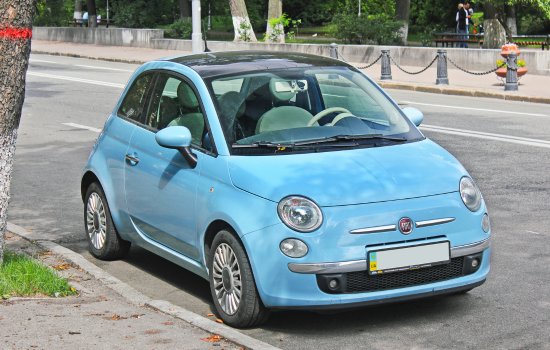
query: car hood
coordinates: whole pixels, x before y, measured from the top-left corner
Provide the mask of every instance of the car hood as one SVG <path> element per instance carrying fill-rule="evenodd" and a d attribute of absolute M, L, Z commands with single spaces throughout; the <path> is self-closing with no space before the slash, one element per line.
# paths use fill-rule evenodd
<path fill-rule="evenodd" d="M 321 206 L 335 206 L 379 202 L 427 196 L 458 191 L 460 178 L 468 174 L 461 164 L 448 152 L 430 140 L 426 139 L 421 141 L 382 147 L 315 153 L 260 156 L 231 156 L 228 165 L 233 184 L 243 190 L 276 202 L 289 195 L 301 195 L 311 199 Z"/>

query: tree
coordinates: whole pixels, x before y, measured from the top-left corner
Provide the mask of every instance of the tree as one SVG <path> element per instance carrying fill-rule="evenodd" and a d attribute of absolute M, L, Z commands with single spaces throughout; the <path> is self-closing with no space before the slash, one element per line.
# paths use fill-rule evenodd
<path fill-rule="evenodd" d="M 79 0 L 75 0 L 74 15 L 73 19 L 82 19 L 83 13 L 82 9 L 83 7 L 83 1 Z"/>
<path fill-rule="evenodd" d="M 403 26 L 401 30 L 401 36 L 404 43 L 406 44 L 407 40 L 408 32 L 409 19 L 410 5 L 410 0 L 395 0 L 395 21 L 399 21 L 403 23 Z"/>
<path fill-rule="evenodd" d="M 505 5 L 506 19 L 507 26 L 508 26 L 512 35 L 516 35 L 518 34 L 517 30 L 516 15 L 515 6 L 513 5 Z"/>
<path fill-rule="evenodd" d="M 257 42 L 257 40 L 250 21 L 247 10 L 244 0 L 229 0 L 229 5 L 232 17 L 235 35 L 234 40 L 235 41 Z"/>
<path fill-rule="evenodd" d="M 30 51 L 30 42 L 36 6 L 36 0 L 2 0 L 0 4 L 0 128 L 0 267 L 2 263 L 5 244 L 8 207 L 10 196 L 10 185 L 17 134 L 17 130 L 20 122 L 25 93 L 25 81 Z"/>
<path fill-rule="evenodd" d="M 88 23 L 89 28 L 97 28 L 97 15 L 96 11 L 95 0 L 87 0 Z"/>
<path fill-rule="evenodd" d="M 189 0 L 179 0 L 180 10 L 180 18 L 190 18 L 192 17 L 191 12 L 189 5 Z"/>
<path fill-rule="evenodd" d="M 265 40 L 266 42 L 283 43 L 285 42 L 284 28 L 282 23 L 279 23 L 282 21 L 276 21 L 283 15 L 282 10 L 282 0 L 269 0 L 268 11 L 268 23 L 267 27 Z"/>

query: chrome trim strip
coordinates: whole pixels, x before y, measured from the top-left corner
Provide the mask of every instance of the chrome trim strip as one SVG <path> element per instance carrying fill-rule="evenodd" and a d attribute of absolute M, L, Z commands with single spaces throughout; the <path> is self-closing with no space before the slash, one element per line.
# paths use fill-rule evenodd
<path fill-rule="evenodd" d="M 487 239 L 477 242 L 460 246 L 454 247 L 451 248 L 451 258 L 459 257 L 467 255 L 473 254 L 484 251 L 491 246 L 491 237 L 488 237 Z"/>
<path fill-rule="evenodd" d="M 441 219 L 427 220 L 423 221 L 419 221 L 415 223 L 416 228 L 431 226 L 447 223 L 452 222 L 456 220 L 455 218 L 443 218 Z"/>
<path fill-rule="evenodd" d="M 349 233 L 354 234 L 369 233 L 384 232 L 391 231 L 395 231 L 396 229 L 396 225 L 387 225 L 385 226 L 371 227 L 369 228 L 357 229 L 349 231 Z"/>
<path fill-rule="evenodd" d="M 342 273 L 359 271 L 363 271 L 367 269 L 367 260 L 357 260 L 353 261 L 330 263 L 289 263 L 288 266 L 289 270 L 293 272 L 305 274 L 319 274 L 338 273 Z"/>
<path fill-rule="evenodd" d="M 307 274 L 320 274 L 343 273 L 361 271 L 365 271 L 367 268 L 367 260 L 354 260 L 356 261 L 351 261 L 331 263 L 289 263 L 288 266 L 289 270 L 296 273 Z M 491 237 L 487 238 L 487 239 L 477 242 L 465 245 L 454 247 L 451 248 L 450 254 L 452 258 L 473 254 L 484 251 L 491 246 Z"/>

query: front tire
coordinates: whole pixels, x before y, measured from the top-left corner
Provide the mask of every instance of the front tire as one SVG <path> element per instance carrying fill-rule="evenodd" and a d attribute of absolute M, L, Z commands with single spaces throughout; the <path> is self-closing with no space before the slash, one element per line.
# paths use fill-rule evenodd
<path fill-rule="evenodd" d="M 84 220 L 86 236 L 90 253 L 95 257 L 102 260 L 114 260 L 122 258 L 128 253 L 131 243 L 121 239 L 117 232 L 111 217 L 110 210 L 103 190 L 99 183 L 95 182 L 89 186 L 85 196 L 84 215 Z"/>
<path fill-rule="evenodd" d="M 219 317 L 228 325 L 239 328 L 257 326 L 267 321 L 270 312 L 263 304 L 258 294 L 248 257 L 242 245 L 230 231 L 222 230 L 216 235 L 212 244 L 209 257 L 210 283 L 212 297 Z"/>

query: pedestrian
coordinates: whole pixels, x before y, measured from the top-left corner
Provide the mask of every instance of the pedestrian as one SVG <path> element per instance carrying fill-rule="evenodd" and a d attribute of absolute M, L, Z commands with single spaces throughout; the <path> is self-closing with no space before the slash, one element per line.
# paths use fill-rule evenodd
<path fill-rule="evenodd" d="M 458 20 L 457 33 L 460 34 L 467 34 L 467 12 L 465 9 L 463 4 L 459 4 L 458 9 L 459 7 L 458 14 Z M 467 42 L 465 41 L 467 37 L 468 36 L 463 35 L 459 36 L 458 35 L 459 40 L 465 40 L 458 43 L 457 47 L 468 48 Z"/>
<path fill-rule="evenodd" d="M 464 8 L 466 11 L 467 16 L 466 23 L 466 29 L 468 34 L 470 33 L 469 28 L 470 25 L 476 26 L 472 19 L 473 15 L 473 10 L 474 9 L 470 8 L 470 3 L 469 1 L 464 4 Z M 467 37 L 468 39 L 470 38 L 468 37 Z"/>
<path fill-rule="evenodd" d="M 83 15 L 82 19 L 84 24 L 85 24 L 87 28 L 88 26 L 88 12 L 85 12 Z"/>

